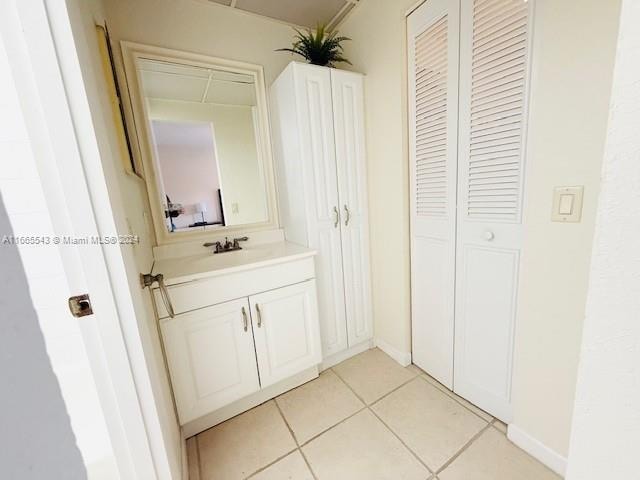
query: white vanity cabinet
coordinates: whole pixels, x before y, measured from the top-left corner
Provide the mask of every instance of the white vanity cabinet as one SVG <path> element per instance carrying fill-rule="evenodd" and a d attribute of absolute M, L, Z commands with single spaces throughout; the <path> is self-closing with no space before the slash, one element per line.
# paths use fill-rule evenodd
<path fill-rule="evenodd" d="M 372 309 L 370 277 L 366 160 L 364 130 L 363 78 L 361 74 L 324 67 L 292 62 L 279 76 L 270 88 L 271 117 L 281 219 L 287 240 L 317 249 L 316 262 L 321 330 L 325 366 L 333 364 L 370 346 L 372 335 Z"/>
<path fill-rule="evenodd" d="M 186 438 L 316 377 L 322 360 L 313 251 L 291 244 L 269 249 L 235 252 L 183 260 L 179 259 L 160 263 L 157 270 L 168 278 L 166 292 L 175 314 L 172 318 L 167 311 L 160 289 L 153 289 L 167 362 L 179 419 Z M 200 266 L 198 272 L 190 263 Z"/>
<path fill-rule="evenodd" d="M 251 322 L 249 318 L 249 300 L 244 298 L 186 313 L 161 321 L 161 329 L 179 417 L 182 424 L 198 418 L 260 389 Z"/>

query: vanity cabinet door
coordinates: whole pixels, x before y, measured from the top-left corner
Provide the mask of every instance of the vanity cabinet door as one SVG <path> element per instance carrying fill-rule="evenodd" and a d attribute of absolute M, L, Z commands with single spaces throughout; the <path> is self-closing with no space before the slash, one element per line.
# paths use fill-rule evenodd
<path fill-rule="evenodd" d="M 172 319 L 162 320 L 161 327 L 180 423 L 184 424 L 260 389 L 248 302 L 245 298 L 179 315 Z"/>
<path fill-rule="evenodd" d="M 250 297 L 251 311 L 257 358 L 262 389 L 322 362 L 315 279 L 305 282 L 274 290 Z"/>

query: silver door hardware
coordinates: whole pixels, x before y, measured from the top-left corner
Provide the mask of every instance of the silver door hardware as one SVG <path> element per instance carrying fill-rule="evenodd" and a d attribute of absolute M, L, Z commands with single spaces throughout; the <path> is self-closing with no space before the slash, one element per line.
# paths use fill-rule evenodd
<path fill-rule="evenodd" d="M 171 302 L 168 290 L 164 282 L 163 278 L 163 274 L 159 274 L 153 275 L 150 273 L 148 274 L 140 274 L 142 286 L 145 287 L 150 287 L 153 283 L 157 282 L 159 286 L 159 290 L 164 304 L 167 312 L 171 318 L 175 318 L 175 313 Z"/>
<path fill-rule="evenodd" d="M 337 228 L 339 224 L 340 220 L 340 215 L 337 207 L 335 205 L 333 209 L 334 210 L 335 218 L 334 224 L 334 228 Z"/>
<path fill-rule="evenodd" d="M 258 328 L 260 328 L 262 323 L 261 313 L 260 309 L 259 304 L 256 303 L 255 308 L 256 306 L 257 316 L 257 324 Z"/>
<path fill-rule="evenodd" d="M 89 296 L 88 294 L 84 294 L 77 296 L 73 296 L 68 299 L 69 308 L 71 312 L 74 317 L 82 317 L 94 314 L 93 312 Z"/>
<path fill-rule="evenodd" d="M 350 212 L 346 204 L 345 203 L 344 208 L 346 215 L 345 226 L 348 226 L 348 224 L 350 220 Z"/>
<path fill-rule="evenodd" d="M 242 308 L 243 323 L 244 331 L 247 332 L 248 330 L 248 320 L 246 310 L 244 306 Z"/>

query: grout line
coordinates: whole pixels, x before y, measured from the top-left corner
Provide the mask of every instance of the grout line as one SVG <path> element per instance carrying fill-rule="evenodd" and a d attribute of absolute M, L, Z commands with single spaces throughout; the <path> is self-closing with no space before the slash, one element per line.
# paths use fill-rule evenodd
<path fill-rule="evenodd" d="M 475 435 L 459 450 L 444 464 L 435 472 L 436 475 L 440 473 L 450 466 L 458 457 L 486 431 L 491 428 L 491 424 L 487 422 L 487 425 L 483 428 Z"/>
<path fill-rule="evenodd" d="M 269 463 L 250 474 L 249 476 L 245 477 L 245 480 L 247 480 L 253 477 L 259 473 L 265 470 L 286 457 L 291 454 L 298 450 L 298 448 L 296 447 Z"/>
<path fill-rule="evenodd" d="M 397 438 L 400 442 L 408 451 L 412 455 L 413 455 L 418 462 L 425 467 L 430 474 L 434 473 L 406 443 L 376 414 L 371 407 L 389 395 L 393 393 L 407 384 L 415 380 L 419 376 L 416 375 L 373 402 L 369 405 L 361 399 L 366 406 L 365 408 L 371 412 L 393 436 Z M 356 396 L 360 398 L 354 390 L 335 370 L 334 372 Z"/>
<path fill-rule="evenodd" d="M 491 417 L 491 421 L 484 418 L 464 403 L 460 401 L 459 396 L 436 380 L 429 376 L 426 373 L 418 376 L 428 384 L 437 389 L 443 393 L 480 419 L 485 422 L 491 424 L 496 418 L 489 414 L 470 402 L 469 404 L 482 411 Z M 431 379 L 439 385 L 436 385 L 428 379 Z M 465 401 L 469 401 L 465 399 Z"/>
<path fill-rule="evenodd" d="M 367 408 L 365 404 L 364 406 L 335 424 L 318 433 L 299 446 L 304 447 L 319 437 L 350 419 Z"/>
<path fill-rule="evenodd" d="M 274 401 L 276 407 L 289 431 L 292 436 L 297 447 L 297 451 L 299 451 L 305 462 L 314 479 L 317 480 L 317 477 L 310 464 L 306 456 L 300 447 L 300 445 L 296 436 L 288 422 L 283 412 L 275 398 Z"/>

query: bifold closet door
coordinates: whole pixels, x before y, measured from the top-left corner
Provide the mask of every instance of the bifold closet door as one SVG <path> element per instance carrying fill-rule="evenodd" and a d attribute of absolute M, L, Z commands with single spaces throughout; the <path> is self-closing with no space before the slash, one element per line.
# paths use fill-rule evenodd
<path fill-rule="evenodd" d="M 368 340 L 372 337 L 372 307 L 369 258 L 369 237 L 367 200 L 366 165 L 364 126 L 363 75 L 355 73 L 332 69 L 331 78 L 333 99 L 334 129 L 340 203 L 343 264 L 348 337 L 348 343 L 351 347 Z"/>
<path fill-rule="evenodd" d="M 300 168 L 303 169 L 304 181 L 308 198 L 308 230 L 309 246 L 319 251 L 316 260 L 316 277 L 319 296 L 319 309 L 323 355 L 329 356 L 347 348 L 347 326 L 346 321 L 340 220 L 341 216 L 341 205 L 339 200 L 332 105 L 331 75 L 329 69 L 311 65 L 295 64 L 295 82 L 301 154 Z M 303 163 L 302 159 L 310 159 Z"/>
<path fill-rule="evenodd" d="M 412 304 L 412 361 L 449 388 L 453 387 L 454 302 L 455 278 L 456 197 L 458 105 L 459 2 L 447 0 L 429 0 L 408 17 L 408 75 L 410 138 L 410 177 Z"/>
<path fill-rule="evenodd" d="M 529 55 L 529 10 L 533 2 L 524 0 L 462 0 L 461 16 L 459 188 L 458 209 L 454 390 L 459 394 L 494 415 L 506 421 L 511 419 L 511 371 L 522 232 L 522 206 L 524 171 L 524 147 Z"/>

